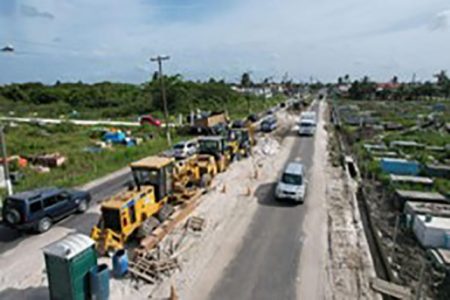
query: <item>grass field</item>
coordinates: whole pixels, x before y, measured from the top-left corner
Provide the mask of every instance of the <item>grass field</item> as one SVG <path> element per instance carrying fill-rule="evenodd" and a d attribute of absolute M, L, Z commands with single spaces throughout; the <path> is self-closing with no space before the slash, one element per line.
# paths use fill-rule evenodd
<path fill-rule="evenodd" d="M 144 137 L 150 134 L 154 136 L 153 139 L 144 141 L 141 145 L 133 147 L 127 147 L 123 145 L 115 145 L 110 149 L 97 153 L 90 153 L 85 151 L 86 147 L 92 146 L 95 141 L 101 140 L 95 132 L 95 127 L 78 126 L 64 123 L 60 125 L 47 125 L 43 126 L 26 124 L 19 124 L 15 127 L 6 127 L 6 139 L 8 147 L 8 155 L 30 156 L 58 152 L 67 157 L 66 163 L 58 168 L 54 168 L 48 173 L 39 173 L 29 168 L 19 169 L 25 174 L 25 178 L 15 187 L 15 191 L 22 191 L 45 186 L 56 186 L 69 187 L 78 186 L 122 168 L 131 162 L 150 155 L 156 154 L 168 148 L 163 130 L 147 126 L 132 129 L 132 136 Z M 285 97 L 276 97 L 265 101 L 251 102 L 251 108 L 253 112 L 261 112 L 283 101 Z M 241 106 L 229 107 L 229 113 L 232 119 L 245 118 L 248 113 L 248 108 L 244 102 Z M 172 131 L 173 142 L 193 137 Z M 11 168 L 14 172 L 16 168 L 12 163 Z"/>

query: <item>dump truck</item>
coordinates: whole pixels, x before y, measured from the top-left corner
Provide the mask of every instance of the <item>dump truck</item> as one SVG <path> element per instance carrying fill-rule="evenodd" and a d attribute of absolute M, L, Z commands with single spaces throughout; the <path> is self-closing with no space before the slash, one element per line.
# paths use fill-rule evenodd
<path fill-rule="evenodd" d="M 162 222 L 170 216 L 174 209 L 173 204 L 177 203 L 183 198 L 189 198 L 197 186 L 209 186 L 212 178 L 217 172 L 216 166 L 213 160 L 199 162 L 196 156 L 190 158 L 184 161 L 175 162 L 173 158 L 158 156 L 151 156 L 130 164 L 134 182 L 128 190 L 113 197 L 102 203 L 101 208 L 101 216 L 97 225 L 92 229 L 91 238 L 96 241 L 96 247 L 99 253 L 109 255 L 119 249 L 123 249 L 127 241 L 132 237 L 142 238 L 148 235 Z"/>
<path fill-rule="evenodd" d="M 221 111 L 222 112 L 214 112 L 209 114 L 193 120 L 193 125 L 192 129 L 194 132 L 208 134 L 218 134 L 223 131 L 228 123 L 229 119 L 225 112 Z"/>
<path fill-rule="evenodd" d="M 228 143 L 225 137 L 221 136 L 207 136 L 198 138 L 199 150 L 198 152 L 199 160 L 208 160 L 213 156 L 218 172 L 224 172 L 228 167 L 232 159 L 231 152 L 231 148 Z"/>

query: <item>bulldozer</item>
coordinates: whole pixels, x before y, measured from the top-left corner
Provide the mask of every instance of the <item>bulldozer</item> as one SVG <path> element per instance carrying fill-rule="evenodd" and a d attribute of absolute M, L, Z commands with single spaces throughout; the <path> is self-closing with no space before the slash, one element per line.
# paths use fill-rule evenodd
<path fill-rule="evenodd" d="M 217 168 L 217 172 L 224 172 L 228 167 L 232 160 L 232 152 L 233 154 L 232 146 L 229 145 L 225 137 L 219 136 L 207 136 L 205 137 L 201 137 L 198 139 L 199 149 L 199 160 L 210 161 L 212 156 L 214 160 Z"/>
<path fill-rule="evenodd" d="M 156 156 L 151 156 L 130 164 L 134 184 L 130 186 L 128 190 L 103 202 L 101 206 L 101 216 L 99 222 L 91 231 L 91 238 L 96 241 L 96 247 L 100 254 L 106 254 L 110 255 L 119 249 L 123 249 L 129 239 L 133 237 L 142 238 L 148 235 L 162 222 L 167 219 L 174 210 L 173 204 L 178 202 L 182 198 L 189 198 L 196 187 L 209 184 L 216 171 L 214 162 L 207 162 L 204 170 L 198 162 L 197 157 L 192 157 L 183 162 L 177 162 L 172 158 Z"/>

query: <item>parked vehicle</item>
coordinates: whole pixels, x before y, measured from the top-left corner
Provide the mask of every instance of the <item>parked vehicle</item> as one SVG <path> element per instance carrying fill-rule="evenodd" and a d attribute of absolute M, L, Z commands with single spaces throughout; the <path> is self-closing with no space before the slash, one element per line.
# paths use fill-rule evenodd
<path fill-rule="evenodd" d="M 177 159 L 181 159 L 186 158 L 196 153 L 197 153 L 197 146 L 196 142 L 192 141 L 185 141 L 175 144 L 173 147 L 173 156 Z"/>
<path fill-rule="evenodd" d="M 278 200 L 285 199 L 292 200 L 296 202 L 303 203 L 305 198 L 307 189 L 303 165 L 299 162 L 290 162 L 285 169 L 276 187 L 275 192 L 275 198 Z"/>
<path fill-rule="evenodd" d="M 259 119 L 258 115 L 253 113 L 254 114 L 250 114 L 247 118 L 248 121 L 253 122 L 257 122 Z"/>
<path fill-rule="evenodd" d="M 148 115 L 144 115 L 139 118 L 139 121 L 141 125 L 150 125 L 154 126 L 159 127 L 162 125 L 162 122 L 158 119 L 149 114 Z"/>
<path fill-rule="evenodd" d="M 262 121 L 261 126 L 261 131 L 266 132 L 270 132 L 276 129 L 277 127 L 277 120 L 275 116 L 271 116 Z"/>
<path fill-rule="evenodd" d="M 238 128 L 245 128 L 246 126 L 246 122 L 243 120 L 235 120 L 237 121 L 233 121 L 231 125 L 231 128 L 237 129 Z"/>
<path fill-rule="evenodd" d="M 49 230 L 55 222 L 75 212 L 84 213 L 88 208 L 91 200 L 91 196 L 88 192 L 76 190 L 56 188 L 45 188 L 19 193 L 6 198 L 2 211 L 4 223 L 8 226 L 20 230 L 34 230 L 41 233 Z"/>

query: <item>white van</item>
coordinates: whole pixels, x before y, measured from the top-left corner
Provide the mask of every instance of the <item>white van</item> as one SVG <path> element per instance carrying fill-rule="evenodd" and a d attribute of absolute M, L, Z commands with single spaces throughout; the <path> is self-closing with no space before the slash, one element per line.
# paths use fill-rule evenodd
<path fill-rule="evenodd" d="M 306 182 L 304 174 L 304 169 L 303 165 L 299 162 L 290 162 L 285 169 L 276 187 L 275 192 L 275 197 L 277 200 L 286 199 L 293 200 L 296 202 L 303 203 L 306 195 Z"/>
<path fill-rule="evenodd" d="M 316 113 L 311 111 L 312 112 L 303 112 L 300 117 L 299 125 L 299 129 L 298 131 L 299 135 L 304 136 L 312 136 L 315 134 L 317 123 L 316 117 Z"/>

